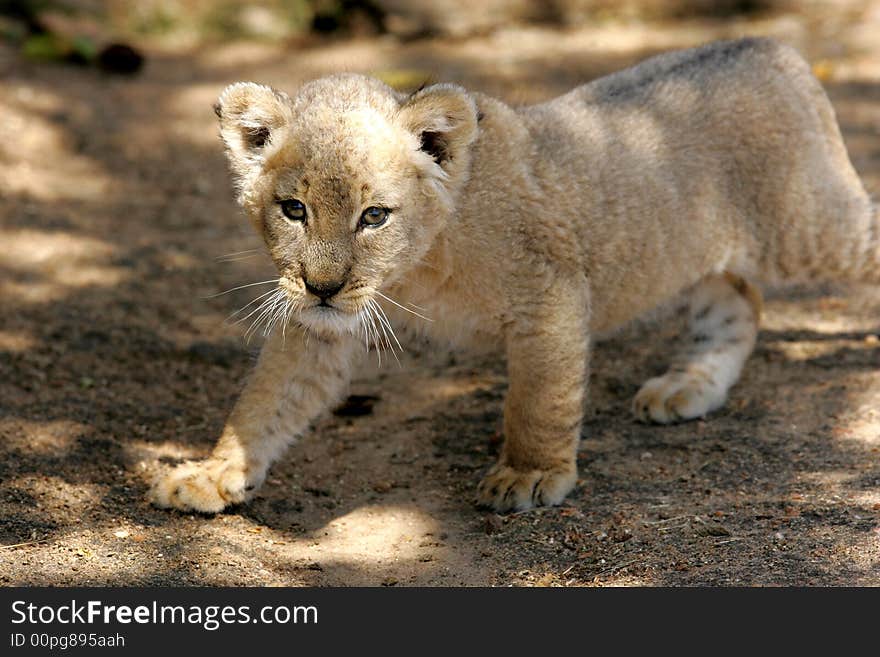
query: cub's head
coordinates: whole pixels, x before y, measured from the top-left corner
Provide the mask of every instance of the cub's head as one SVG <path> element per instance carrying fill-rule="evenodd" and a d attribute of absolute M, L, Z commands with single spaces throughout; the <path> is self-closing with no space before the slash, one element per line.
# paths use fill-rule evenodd
<path fill-rule="evenodd" d="M 354 75 L 326 77 L 303 86 L 295 96 L 252 83 L 235 83 L 224 91 L 215 107 L 241 203 L 265 241 L 281 277 L 280 284 L 293 311 L 292 317 L 304 327 L 322 332 L 356 331 L 366 306 L 381 287 L 397 279 L 421 259 L 450 217 L 456 193 L 465 181 L 470 164 L 470 147 L 477 133 L 477 108 L 465 90 L 452 85 L 436 85 L 404 97 L 375 79 Z"/>

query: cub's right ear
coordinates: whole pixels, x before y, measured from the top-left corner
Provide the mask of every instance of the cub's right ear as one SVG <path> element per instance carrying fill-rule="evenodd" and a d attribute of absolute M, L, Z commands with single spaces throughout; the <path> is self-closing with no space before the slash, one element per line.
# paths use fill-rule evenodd
<path fill-rule="evenodd" d="M 276 140 L 279 133 L 292 119 L 291 101 L 286 94 L 264 85 L 246 82 L 240 82 L 228 86 L 223 92 L 213 108 L 219 119 L 221 136 L 227 148 L 227 155 L 234 173 L 243 177 L 262 162 L 265 152 Z"/>

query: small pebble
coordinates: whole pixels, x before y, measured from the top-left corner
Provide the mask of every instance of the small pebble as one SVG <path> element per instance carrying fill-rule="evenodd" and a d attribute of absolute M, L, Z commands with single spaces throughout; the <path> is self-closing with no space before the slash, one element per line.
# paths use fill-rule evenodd
<path fill-rule="evenodd" d="M 380 493 L 386 493 L 390 491 L 393 487 L 393 483 L 386 480 L 385 480 L 374 483 L 372 487 L 375 492 Z"/>

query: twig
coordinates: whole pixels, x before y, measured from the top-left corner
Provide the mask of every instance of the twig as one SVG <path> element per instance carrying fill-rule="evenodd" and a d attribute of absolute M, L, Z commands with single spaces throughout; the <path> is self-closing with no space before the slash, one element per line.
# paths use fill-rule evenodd
<path fill-rule="evenodd" d="M 634 559 L 611 567 L 599 572 L 594 576 L 597 577 L 607 573 L 613 574 L 618 571 L 631 565 L 637 562 L 637 559 Z"/>
<path fill-rule="evenodd" d="M 647 526 L 660 525 L 684 519 L 688 519 L 692 516 L 688 515 L 682 515 L 674 517 L 671 518 L 658 520 L 656 521 L 643 521 L 643 524 Z"/>
<path fill-rule="evenodd" d="M 50 540 L 47 538 L 42 539 L 24 542 L 15 544 L 5 545 L 0 545 L 0 549 L 8 549 L 26 546 L 48 542 Z"/>

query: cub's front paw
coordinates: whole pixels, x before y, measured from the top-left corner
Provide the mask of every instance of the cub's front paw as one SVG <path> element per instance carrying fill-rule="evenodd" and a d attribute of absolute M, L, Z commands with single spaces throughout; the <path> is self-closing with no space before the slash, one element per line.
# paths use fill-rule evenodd
<path fill-rule="evenodd" d="M 717 385 L 710 376 L 700 373 L 670 373 L 647 381 L 640 389 L 633 401 L 633 412 L 640 422 L 666 424 L 700 418 L 722 406 L 726 400 L 726 390 Z"/>
<path fill-rule="evenodd" d="M 224 460 L 209 459 L 205 461 L 186 463 L 159 477 L 154 484 L 150 493 L 150 499 L 153 504 L 159 507 L 206 513 L 217 513 L 223 510 L 226 506 L 244 501 L 254 489 L 254 485 L 249 485 L 244 467 Z"/>
<path fill-rule="evenodd" d="M 482 506 L 490 507 L 500 512 L 525 510 L 535 506 L 558 505 L 574 487 L 577 479 L 576 466 L 558 470 L 539 470 L 521 471 L 499 463 L 491 468 L 478 487 L 477 503 Z"/>

